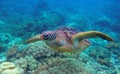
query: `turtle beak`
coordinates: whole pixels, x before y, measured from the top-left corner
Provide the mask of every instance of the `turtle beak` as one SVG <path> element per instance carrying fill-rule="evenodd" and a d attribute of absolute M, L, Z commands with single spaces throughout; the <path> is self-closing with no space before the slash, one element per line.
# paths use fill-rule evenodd
<path fill-rule="evenodd" d="M 42 34 L 40 37 L 40 40 L 44 40 L 42 39 L 44 38 Z"/>

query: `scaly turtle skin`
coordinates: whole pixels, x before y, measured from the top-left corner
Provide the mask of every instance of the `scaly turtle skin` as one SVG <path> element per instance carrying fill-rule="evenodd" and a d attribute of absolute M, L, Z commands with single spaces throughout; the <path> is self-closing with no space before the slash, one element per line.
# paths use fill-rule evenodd
<path fill-rule="evenodd" d="M 101 38 L 108 41 L 113 41 L 113 39 L 109 36 L 101 32 L 95 31 L 79 32 L 74 29 L 66 27 L 62 27 L 54 31 L 46 31 L 41 34 L 35 36 L 35 37 L 31 38 L 25 42 L 28 43 L 29 43 L 37 41 L 42 40 L 49 46 L 53 49 L 58 50 L 64 52 L 79 52 L 84 50 L 90 46 L 90 44 L 88 40 L 86 39 L 91 38 Z"/>

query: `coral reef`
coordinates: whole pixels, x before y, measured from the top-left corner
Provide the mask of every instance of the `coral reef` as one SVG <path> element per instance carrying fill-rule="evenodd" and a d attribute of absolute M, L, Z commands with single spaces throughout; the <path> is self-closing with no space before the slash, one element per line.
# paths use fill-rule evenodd
<path fill-rule="evenodd" d="M 26 56 L 23 58 L 18 59 L 20 60 L 14 59 L 15 60 L 14 63 L 18 66 L 24 70 L 24 73 L 28 71 L 32 71 L 36 69 L 37 68 L 39 63 L 38 64 L 38 60 L 37 62 L 32 56 Z"/>
<path fill-rule="evenodd" d="M 5 52 L 7 53 L 6 56 L 8 58 L 9 58 L 15 55 L 16 53 L 17 55 L 17 48 L 15 47 L 13 47 L 7 50 L 9 51 Z"/>
<path fill-rule="evenodd" d="M 118 60 L 113 59 L 115 61 L 111 61 L 111 58 L 113 58 L 113 57 L 112 53 L 114 52 L 109 51 L 108 52 L 109 48 L 107 45 L 108 48 L 97 46 L 92 46 L 87 50 L 83 51 L 80 55 L 80 53 L 64 53 L 57 51 L 54 50 L 48 47 L 44 42 L 40 41 L 26 45 L 21 46 L 18 48 L 17 46 L 17 53 L 9 54 L 10 56 L 11 57 L 7 58 L 7 61 L 11 61 L 15 63 L 18 66 L 24 70 L 22 71 L 26 74 L 42 74 L 46 73 L 51 74 L 57 74 L 55 73 L 62 74 L 66 73 L 73 74 L 75 73 L 80 74 L 95 74 L 97 70 L 97 74 L 101 74 L 103 72 L 108 74 L 120 72 L 119 71 L 117 67 L 120 67 L 118 66 L 113 65 L 116 63 L 120 63 L 120 61 Z M 9 52 L 13 51 L 14 50 L 9 50 Z M 20 49 L 23 48 L 22 50 Z"/>
<path fill-rule="evenodd" d="M 120 47 L 120 42 L 111 42 L 105 47 L 108 48 L 111 53 L 118 56 L 119 59 L 120 56 L 120 52 L 119 54 L 120 50 L 119 51 Z"/>
<path fill-rule="evenodd" d="M 8 49 L 14 46 L 23 45 L 23 40 L 21 38 L 13 36 L 9 33 L 0 33 L 0 44 L 1 52 L 3 49 L 3 51 Z"/>
<path fill-rule="evenodd" d="M 16 48 L 13 48 L 9 49 L 7 54 L 8 58 L 7 56 L 7 61 L 13 61 L 15 63 L 24 70 L 25 74 L 26 73 L 33 70 L 37 69 L 38 66 L 41 65 L 47 64 L 51 62 L 52 63 L 55 58 L 59 58 L 61 57 L 66 58 L 70 57 L 73 58 L 71 57 L 75 58 L 76 56 L 76 59 L 79 55 L 79 53 L 73 54 L 75 53 L 63 53 L 56 51 L 55 51 L 47 46 L 44 42 L 40 41 L 38 42 L 32 43 L 26 46 L 22 46 L 25 48 L 23 50 L 19 50 L 22 48 L 17 48 L 17 52 L 15 49 Z M 16 53 L 10 53 L 14 51 Z"/>
<path fill-rule="evenodd" d="M 22 69 L 16 67 L 14 63 L 10 62 L 2 62 L 4 63 L 0 64 L 0 74 L 22 74 L 22 72 L 23 74 Z"/>
<path fill-rule="evenodd" d="M 110 64 L 110 58 L 111 54 L 108 50 L 108 49 L 100 47 L 94 47 L 93 49 L 95 50 L 90 50 L 89 53 L 90 51 L 89 56 L 90 56 L 94 58 L 94 60 L 95 58 L 97 62 L 102 65 L 109 66 L 110 66 L 111 62 Z M 96 53 L 97 52 L 99 53 Z"/>
<path fill-rule="evenodd" d="M 34 74 L 42 74 L 46 73 L 51 74 L 57 74 L 55 73 L 60 74 L 66 74 L 67 73 L 72 74 L 76 73 L 81 74 L 90 74 L 90 73 L 89 69 L 88 72 L 84 67 L 85 64 L 81 62 L 78 60 L 70 58 L 53 58 L 49 61 L 51 61 L 51 63 L 49 62 L 48 64 L 42 65 L 39 66 L 38 69 L 35 70 Z"/>

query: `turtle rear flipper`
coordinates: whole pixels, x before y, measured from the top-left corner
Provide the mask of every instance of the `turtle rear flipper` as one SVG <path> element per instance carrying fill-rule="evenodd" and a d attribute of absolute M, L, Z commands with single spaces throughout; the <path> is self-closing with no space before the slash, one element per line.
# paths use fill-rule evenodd
<path fill-rule="evenodd" d="M 108 41 L 113 41 L 113 39 L 108 35 L 98 31 L 88 31 L 86 32 L 81 32 L 72 37 L 72 41 L 74 42 L 75 41 L 82 41 L 83 39 L 92 38 L 101 38 Z"/>

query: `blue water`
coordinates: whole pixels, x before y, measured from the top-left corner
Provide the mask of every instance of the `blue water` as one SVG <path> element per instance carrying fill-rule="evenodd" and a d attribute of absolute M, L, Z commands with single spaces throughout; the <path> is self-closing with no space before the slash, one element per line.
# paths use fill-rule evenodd
<path fill-rule="evenodd" d="M 93 63 L 101 64 L 99 65 L 101 66 L 94 70 L 97 74 L 120 74 L 120 24 L 120 1 L 118 0 L 1 0 L 0 3 L 0 63 L 1 63 L 5 61 L 11 61 L 13 62 L 12 58 L 19 59 L 16 57 L 14 57 L 18 52 L 12 55 L 11 54 L 9 50 L 10 49 L 14 47 L 14 49 L 20 50 L 21 52 L 26 49 L 26 44 L 24 44 L 25 41 L 30 38 L 36 35 L 36 34 L 40 34 L 44 31 L 51 30 L 55 30 L 59 27 L 63 26 L 67 26 L 71 27 L 76 28 L 80 31 L 87 31 L 94 30 L 106 33 L 114 39 L 114 42 L 111 42 L 97 38 L 93 39 L 88 39 L 91 44 L 91 46 L 84 51 L 80 53 L 79 52 L 80 56 L 85 56 L 81 54 L 85 54 L 88 55 L 90 61 L 95 62 Z M 29 71 L 31 71 L 37 69 L 37 67 L 33 69 L 32 70 L 28 68 L 27 67 L 25 74 Z M 90 65 L 93 69 L 93 64 L 89 64 Z M 88 74 L 92 74 L 92 72 L 88 72 Z M 88 65 L 89 62 L 84 64 Z M 57 74 L 60 74 L 59 70 Z M 37 62 L 42 62 L 37 60 Z M 32 57 L 35 59 L 37 58 Z M 26 54 L 23 55 L 26 56 Z M 10 56 L 10 57 L 7 56 L 11 55 Z M 12 52 L 15 50 L 11 51 Z"/>

